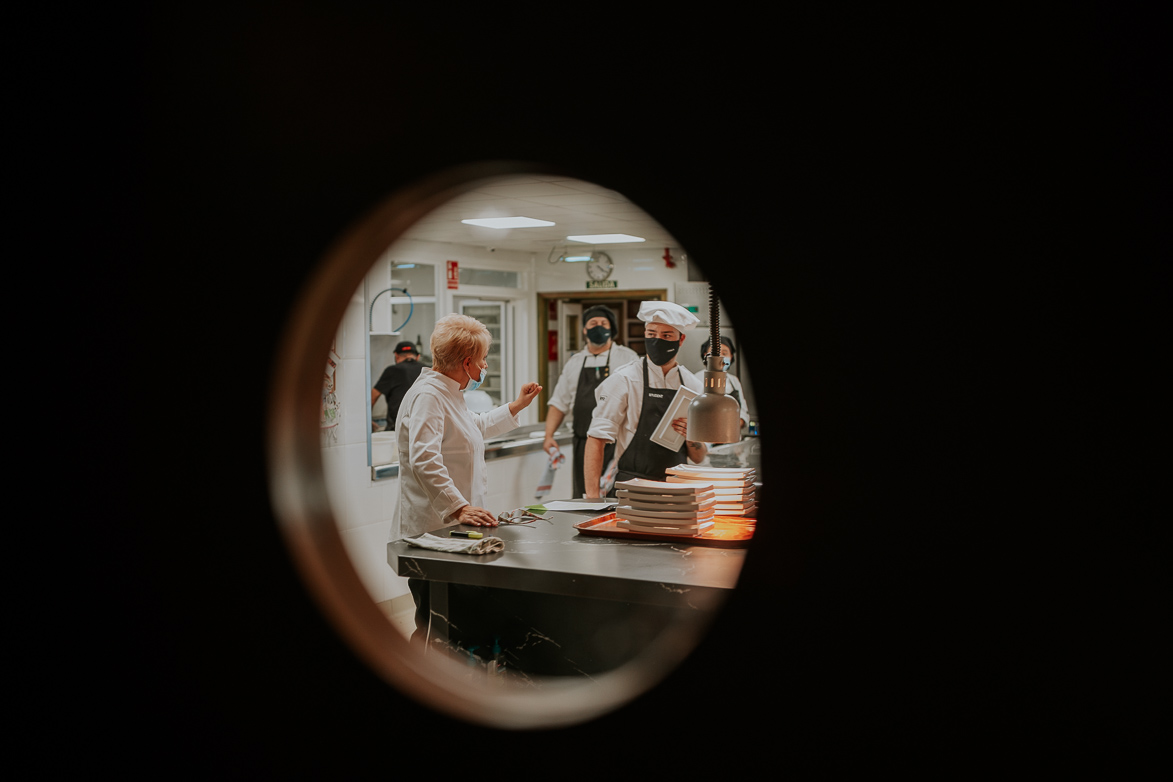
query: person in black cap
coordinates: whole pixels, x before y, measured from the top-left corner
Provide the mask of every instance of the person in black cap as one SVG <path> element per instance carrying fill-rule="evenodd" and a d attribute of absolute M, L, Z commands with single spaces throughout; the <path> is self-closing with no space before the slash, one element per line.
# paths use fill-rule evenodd
<path fill-rule="evenodd" d="M 567 414 L 571 415 L 574 434 L 572 468 L 573 497 L 583 497 L 585 493 L 583 453 L 596 402 L 595 389 L 615 369 L 640 358 L 634 350 L 614 343 L 612 338 L 618 332 L 615 313 L 605 305 L 594 305 L 583 311 L 583 332 L 587 342 L 586 347 L 568 360 L 557 382 L 548 406 L 543 447 L 548 452 L 558 448 L 553 435 Z M 604 467 L 609 464 L 614 452 L 614 443 L 604 455 Z"/>
<path fill-rule="evenodd" d="M 725 336 L 720 337 L 721 347 L 720 354 L 725 359 L 724 370 L 727 374 L 727 394 L 736 400 L 739 405 L 739 414 L 743 426 L 747 426 L 749 422 L 749 415 L 745 396 L 739 379 L 731 370 L 736 354 L 736 349 L 731 339 Z M 710 339 L 706 339 L 701 348 L 702 363 L 709 355 Z"/>
<path fill-rule="evenodd" d="M 394 364 L 385 368 L 371 392 L 371 400 L 372 408 L 381 395 L 386 396 L 387 412 L 387 431 L 394 429 L 400 405 L 406 392 L 419 376 L 423 367 L 419 360 L 419 354 L 414 344 L 409 341 L 401 341 L 394 350 Z"/>

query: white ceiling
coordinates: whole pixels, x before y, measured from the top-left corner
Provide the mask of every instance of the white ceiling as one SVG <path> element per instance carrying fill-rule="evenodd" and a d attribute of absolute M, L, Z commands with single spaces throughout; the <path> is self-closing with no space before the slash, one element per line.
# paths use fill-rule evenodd
<path fill-rule="evenodd" d="M 528 175 L 499 179 L 446 203 L 415 224 L 403 238 L 530 252 L 545 260 L 552 252 L 647 247 L 679 249 L 680 245 L 667 231 L 641 209 L 617 192 L 579 180 L 554 176 Z M 506 229 L 485 228 L 460 223 L 464 219 L 522 216 L 555 222 L 553 226 Z M 622 233 L 645 238 L 645 242 L 592 245 L 567 241 L 567 235 Z"/>

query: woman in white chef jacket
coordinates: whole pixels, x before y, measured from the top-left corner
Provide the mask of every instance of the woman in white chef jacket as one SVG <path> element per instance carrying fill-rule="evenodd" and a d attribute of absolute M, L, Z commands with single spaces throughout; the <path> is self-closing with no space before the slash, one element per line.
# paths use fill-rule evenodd
<path fill-rule="evenodd" d="M 483 507 L 488 489 L 483 448 L 485 439 L 510 431 L 520 425 L 517 416 L 542 390 L 536 383 L 526 383 L 514 401 L 482 414 L 471 413 L 461 392 L 478 388 L 485 378 L 491 334 L 478 320 L 461 314 L 451 314 L 438 319 L 429 343 L 434 366 L 423 369 L 402 400 L 396 426 L 399 461 L 399 495 L 391 527 L 391 541 L 458 524 L 477 526 L 498 526 L 496 514 Z M 427 584 L 423 580 L 409 578 L 408 585 L 416 605 L 414 642 L 423 642 L 428 625 L 430 612 Z M 452 604 L 462 604 L 475 618 L 479 613 L 475 595 L 452 595 Z M 487 632 L 492 616 L 483 616 L 480 623 L 462 621 L 461 627 L 470 634 Z M 452 632 L 452 641 L 459 642 L 458 633 Z M 459 584 L 449 590 L 459 592 Z"/>
<path fill-rule="evenodd" d="M 439 318 L 429 342 L 434 366 L 423 369 L 402 400 L 397 421 L 397 444 L 399 459 L 399 496 L 393 519 L 390 539 L 394 540 L 453 525 L 497 526 L 496 514 L 484 508 L 487 484 L 484 454 L 484 440 L 519 427 L 517 415 L 528 406 L 542 389 L 535 383 L 525 383 L 516 400 L 479 415 L 469 411 L 461 391 L 477 389 L 484 379 L 491 336 L 487 328 L 473 318 L 456 313 Z"/>

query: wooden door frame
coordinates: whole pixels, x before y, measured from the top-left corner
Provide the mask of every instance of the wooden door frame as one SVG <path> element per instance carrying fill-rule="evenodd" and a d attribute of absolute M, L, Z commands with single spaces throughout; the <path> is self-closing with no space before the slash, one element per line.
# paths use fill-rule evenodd
<path fill-rule="evenodd" d="M 549 399 L 553 390 L 548 382 L 548 346 L 549 342 L 548 311 L 550 302 L 559 299 L 590 300 L 618 299 L 624 301 L 667 300 L 667 289 L 639 289 L 635 290 L 601 289 L 580 290 L 537 293 L 538 343 L 539 361 L 538 382 L 543 388 L 537 401 L 539 405 L 538 417 L 540 421 L 545 422 Z"/>

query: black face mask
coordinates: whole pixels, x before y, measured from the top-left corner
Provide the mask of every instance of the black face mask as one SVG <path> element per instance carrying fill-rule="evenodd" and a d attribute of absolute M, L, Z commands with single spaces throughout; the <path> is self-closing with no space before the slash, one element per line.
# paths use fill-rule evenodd
<path fill-rule="evenodd" d="M 593 345 L 604 345 L 610 337 L 610 330 L 606 327 L 601 325 L 597 325 L 587 329 L 587 338 Z"/>
<path fill-rule="evenodd" d="M 674 341 L 657 338 L 645 338 L 645 344 L 646 352 L 649 359 L 657 366 L 662 366 L 672 360 L 680 348 L 680 340 Z"/>

